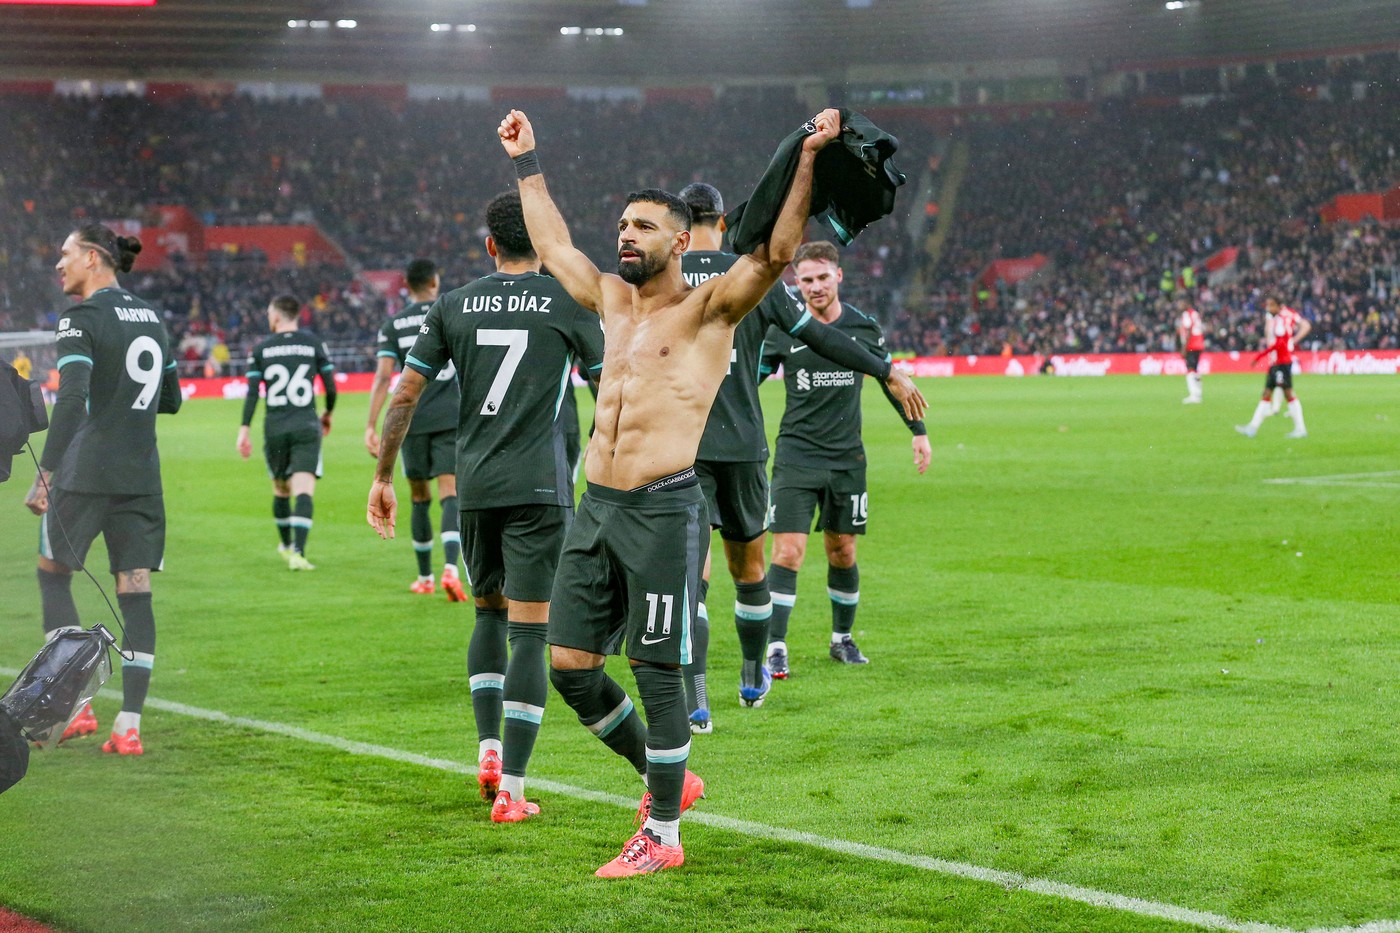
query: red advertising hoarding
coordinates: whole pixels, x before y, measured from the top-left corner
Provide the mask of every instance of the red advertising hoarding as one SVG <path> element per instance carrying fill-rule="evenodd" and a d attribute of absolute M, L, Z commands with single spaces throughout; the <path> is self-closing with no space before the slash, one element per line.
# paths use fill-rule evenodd
<path fill-rule="evenodd" d="M 0 0 L 0 5 L 69 6 L 138 7 L 152 7 L 156 5 L 157 0 Z"/>
<path fill-rule="evenodd" d="M 1185 363 L 1179 354 L 1155 354 L 1057 354 L 1048 358 L 1054 367 L 1044 374 L 1064 377 L 1121 375 L 1184 376 Z M 990 376 L 1024 377 L 1041 374 L 1047 358 L 1040 356 L 992 356 L 922 357 L 894 361 L 896 366 L 915 377 Z M 1400 350 L 1376 350 L 1372 351 L 1311 351 L 1298 353 L 1298 372 L 1320 375 L 1377 374 L 1400 375 Z M 185 398 L 245 399 L 248 383 L 241 377 L 180 379 Z M 1257 372 L 1263 377 L 1263 364 L 1252 366 L 1253 353 L 1203 353 L 1200 365 L 1201 374 Z M 335 379 L 339 392 L 368 392 L 372 388 L 374 373 L 337 373 Z M 582 384 L 575 373 L 574 385 Z"/>
<path fill-rule="evenodd" d="M 1184 359 L 1177 353 L 1137 354 L 1081 354 L 1067 353 L 1048 356 L 995 356 L 920 357 L 895 361 L 896 365 L 914 377 L 946 377 L 972 375 L 1028 376 L 1041 374 L 1063 376 L 1152 375 L 1182 376 L 1186 372 Z M 1376 350 L 1371 351 L 1306 351 L 1296 353 L 1298 371 L 1309 374 L 1400 374 L 1400 350 Z M 1263 363 L 1252 365 L 1255 354 L 1251 352 L 1214 352 L 1202 354 L 1199 370 L 1202 374 L 1259 372 L 1261 379 L 1265 371 Z"/>

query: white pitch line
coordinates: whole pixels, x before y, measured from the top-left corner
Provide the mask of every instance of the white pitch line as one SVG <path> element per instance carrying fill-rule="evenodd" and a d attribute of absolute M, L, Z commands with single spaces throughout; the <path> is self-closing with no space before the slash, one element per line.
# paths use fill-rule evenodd
<path fill-rule="evenodd" d="M 1108 909 L 1177 922 L 1209 930 L 1230 931 L 1234 933 L 1400 933 L 1400 921 L 1375 921 L 1352 927 L 1314 927 L 1304 931 L 1268 924 L 1237 920 L 1218 914 L 970 864 L 908 853 L 850 841 L 692 810 L 684 817 L 688 821 L 757 838 L 801 844 L 840 854 L 930 871 L 935 873 L 994 884 L 1010 891 L 1023 891 Z M 475 768 L 462 762 L 426 756 L 390 747 L 361 742 L 281 723 L 248 718 L 156 698 L 147 698 L 147 707 L 193 718 L 254 729 L 336 749 L 341 751 L 465 775 L 474 774 Z M 528 779 L 533 787 L 555 794 L 633 809 L 637 799 L 532 777 Z M 99 695 L 120 701 L 121 693 L 106 688 Z M 0 667 L 0 675 L 17 677 L 19 670 Z"/>
<path fill-rule="evenodd" d="M 1400 471 L 1381 471 L 1375 472 L 1324 475 L 1320 476 L 1274 478 L 1264 480 L 1264 484 L 1337 486 L 1363 488 L 1400 488 Z"/>

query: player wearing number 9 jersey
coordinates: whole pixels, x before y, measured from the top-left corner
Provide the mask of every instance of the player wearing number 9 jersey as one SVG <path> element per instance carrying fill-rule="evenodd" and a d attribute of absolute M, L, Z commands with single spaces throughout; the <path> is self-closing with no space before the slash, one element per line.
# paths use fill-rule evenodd
<path fill-rule="evenodd" d="M 81 627 L 71 591 L 72 570 L 81 567 L 97 534 L 104 536 L 124 624 L 123 706 L 103 751 L 141 755 L 139 727 L 154 658 L 155 626 L 151 604 L 150 571 L 162 569 L 165 519 L 155 424 L 157 412 L 174 413 L 183 401 L 161 313 L 119 286 L 116 273 L 129 271 L 142 245 L 99 224 L 88 224 L 71 233 L 64 242 L 57 267 L 64 293 L 79 300 L 58 320 L 57 349 L 60 384 L 40 468 L 25 504 L 41 516 L 38 574 L 46 637 Z M 86 706 L 64 732 L 64 739 L 97 731 L 97 722 Z"/>
<path fill-rule="evenodd" d="M 293 571 L 315 570 L 304 554 L 313 519 L 314 485 L 322 473 L 321 437 L 329 431 L 337 395 L 333 367 L 323 343 L 312 332 L 299 329 L 300 302 L 290 295 L 275 297 L 266 310 L 272 335 L 253 349 L 247 372 L 247 392 L 236 447 L 245 460 L 251 455 L 250 427 L 262 385 L 266 384 L 265 457 L 273 488 L 273 515 L 281 540 L 279 550 Z M 314 380 L 319 375 L 325 389 L 325 412 L 317 421 Z"/>

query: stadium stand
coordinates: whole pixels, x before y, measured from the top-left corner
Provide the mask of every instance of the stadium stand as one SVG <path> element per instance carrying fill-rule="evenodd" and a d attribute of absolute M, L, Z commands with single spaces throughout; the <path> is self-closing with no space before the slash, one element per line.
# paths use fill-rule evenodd
<path fill-rule="evenodd" d="M 909 217 L 930 209 L 905 195 L 898 216 L 855 241 L 846 259 L 848 299 L 886 322 L 894 349 L 922 354 L 969 354 L 1142 351 L 1172 348 L 1172 298 L 1188 290 L 1208 322 L 1208 350 L 1245 349 L 1258 343 L 1257 288 L 1275 289 L 1313 320 L 1317 348 L 1394 348 L 1397 344 L 1395 281 L 1400 232 L 1372 221 L 1321 223 L 1318 211 L 1336 194 L 1389 191 L 1398 181 L 1396 84 L 1400 63 L 1392 57 L 1340 65 L 1302 85 L 1290 77 L 1252 74 L 1220 93 L 1171 98 L 1128 95 L 1017 122 L 970 121 L 946 130 L 917 119 L 891 118 L 904 141 L 903 165 L 915 180 L 923 157 L 956 136 L 969 154 L 942 248 L 931 258 Z M 144 218 L 159 205 L 184 205 L 206 224 L 313 223 L 344 248 L 350 262 L 276 263 L 255 251 L 211 252 L 206 262 L 178 260 L 132 277 L 132 288 L 169 309 L 184 376 L 236 370 L 247 348 L 263 330 L 262 309 L 274 292 L 301 294 L 344 370 L 368 369 L 373 330 L 398 301 L 369 287 L 356 271 L 399 268 L 416 254 L 441 257 L 447 282 L 464 281 L 486 265 L 477 210 L 511 181 L 490 134 L 501 105 L 471 101 L 263 100 L 231 95 L 176 98 L 0 96 L 0 115 L 21 141 L 0 180 L 0 331 L 50 326 L 60 302 L 51 273 L 56 232 L 81 219 Z M 713 101 L 554 98 L 530 101 L 531 118 L 560 136 L 557 151 L 571 156 L 549 166 L 552 189 L 586 252 L 609 266 L 614 248 L 611 231 L 622 193 L 648 184 L 676 189 L 693 180 L 710 181 L 736 201 L 761 173 L 770 150 L 745 137 L 744 126 L 792 126 L 806 116 L 792 89 L 752 88 L 726 94 Z M 1018 284 L 978 282 L 992 261 L 1036 255 L 1048 259 L 1039 273 Z M 617 142 L 603 147 L 574 144 L 582 129 Z M 1232 248 L 1234 261 L 1212 275 L 1207 265 Z"/>

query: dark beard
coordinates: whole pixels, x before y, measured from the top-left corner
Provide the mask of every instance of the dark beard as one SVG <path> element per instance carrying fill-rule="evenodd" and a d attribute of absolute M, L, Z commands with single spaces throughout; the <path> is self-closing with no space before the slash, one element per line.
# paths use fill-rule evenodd
<path fill-rule="evenodd" d="M 643 254 L 637 263 L 623 263 L 619 257 L 618 274 L 626 283 L 635 286 L 641 286 L 657 275 L 664 268 L 665 263 L 659 256 Z"/>

